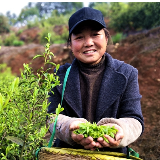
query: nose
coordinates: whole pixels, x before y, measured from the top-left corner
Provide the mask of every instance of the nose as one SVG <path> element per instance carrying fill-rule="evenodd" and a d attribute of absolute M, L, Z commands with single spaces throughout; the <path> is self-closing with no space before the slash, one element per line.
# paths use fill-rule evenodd
<path fill-rule="evenodd" d="M 93 45 L 94 44 L 93 41 L 92 37 L 88 36 L 86 37 L 85 38 L 84 46 L 87 47 L 89 47 Z"/>

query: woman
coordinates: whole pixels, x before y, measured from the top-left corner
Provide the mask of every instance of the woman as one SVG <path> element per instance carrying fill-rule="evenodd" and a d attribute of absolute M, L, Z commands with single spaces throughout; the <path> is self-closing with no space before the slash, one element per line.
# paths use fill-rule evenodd
<path fill-rule="evenodd" d="M 84 7 L 73 14 L 69 20 L 69 44 L 75 57 L 72 64 L 67 64 L 61 66 L 57 73 L 60 78 L 61 83 L 63 83 L 64 78 L 67 68 L 71 65 L 71 69 L 68 78 L 63 101 L 63 106 L 64 110 L 58 117 L 56 129 L 56 141 L 54 144 L 55 147 L 62 147 L 83 148 L 93 150 L 96 148 L 102 150 L 120 152 L 126 153 L 126 146 L 134 142 L 142 133 L 144 127 L 140 101 L 141 97 L 139 92 L 138 77 L 138 71 L 132 66 L 121 61 L 112 58 L 106 51 L 106 49 L 109 37 L 109 33 L 105 24 L 102 13 L 98 10 L 93 9 L 88 7 Z M 81 135 L 74 134 L 73 131 L 78 128 L 78 124 L 86 121 L 95 122 L 99 125 L 115 126 L 118 131 L 114 139 L 107 135 L 105 135 L 109 142 L 104 141 L 102 137 L 99 137 L 95 143 L 92 137 L 85 138 Z M 49 101 L 51 102 L 48 108 L 48 113 L 55 113 L 55 110 L 60 102 L 61 101 L 62 85 L 55 88 L 53 90 L 54 94 L 50 93 Z M 53 129 L 53 123 L 50 126 L 51 133 Z"/>

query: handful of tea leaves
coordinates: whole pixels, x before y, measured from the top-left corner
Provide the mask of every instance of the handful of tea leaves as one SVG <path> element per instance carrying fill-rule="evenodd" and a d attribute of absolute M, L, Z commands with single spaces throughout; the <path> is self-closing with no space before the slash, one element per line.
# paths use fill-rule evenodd
<path fill-rule="evenodd" d="M 108 139 L 104 137 L 104 135 L 108 135 L 112 137 L 113 139 L 115 136 L 115 135 L 118 131 L 114 126 L 110 127 L 111 126 L 102 126 L 104 125 L 97 126 L 97 124 L 95 123 L 91 124 L 90 122 L 85 122 L 87 123 L 80 123 L 79 125 L 79 129 L 74 130 L 73 132 L 76 134 L 83 134 L 85 138 L 91 136 L 96 142 L 97 138 L 101 137 L 108 143 L 109 143 Z"/>

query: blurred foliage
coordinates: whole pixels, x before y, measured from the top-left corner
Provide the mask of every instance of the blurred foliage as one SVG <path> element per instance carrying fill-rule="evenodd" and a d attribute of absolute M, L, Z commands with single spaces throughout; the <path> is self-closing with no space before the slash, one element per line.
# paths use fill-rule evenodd
<path fill-rule="evenodd" d="M 11 35 L 6 35 L 6 36 L 3 42 L 5 46 L 12 46 L 13 45 L 13 41 L 17 39 L 16 35 L 14 35 L 16 34 L 12 32 L 12 33 L 9 34 Z"/>
<path fill-rule="evenodd" d="M 19 29 L 17 33 L 17 35 L 20 35 L 23 31 L 23 29 Z"/>
<path fill-rule="evenodd" d="M 8 33 L 10 31 L 9 26 L 8 20 L 7 17 L 3 16 L 4 15 L 0 15 L 0 34 L 3 33 Z"/>
<path fill-rule="evenodd" d="M 7 84 L 11 84 L 13 81 L 15 77 L 16 79 L 16 77 L 13 73 L 12 75 L 11 68 L 6 65 L 8 64 L 2 63 L 4 64 L 0 64 L 0 93 L 4 93 L 8 90 L 8 86 L 5 85 Z"/>
<path fill-rule="evenodd" d="M 113 44 L 114 44 L 119 42 L 126 37 L 123 33 L 116 33 L 116 34 L 112 36 L 112 38 Z"/>
<path fill-rule="evenodd" d="M 62 27 L 62 32 L 63 33 L 59 34 L 54 31 L 53 30 L 54 26 L 49 25 L 46 23 L 44 23 L 45 27 L 41 27 L 41 32 L 39 34 L 40 43 L 42 44 L 46 43 L 46 39 L 44 38 L 46 34 L 46 33 L 50 32 L 51 34 L 51 38 L 50 40 L 51 44 L 62 44 L 67 42 L 68 36 L 68 30 L 65 25 L 63 26 Z"/>
<path fill-rule="evenodd" d="M 14 32 L 9 33 L 11 34 L 5 36 L 4 40 L 0 42 L 1 44 L 2 46 L 2 44 L 6 46 L 21 46 L 25 43 L 22 41 L 18 40 L 18 38 Z"/>
<path fill-rule="evenodd" d="M 24 42 L 19 40 L 14 40 L 13 42 L 13 46 L 20 46 L 24 45 Z"/>
<path fill-rule="evenodd" d="M 101 11 L 104 17 L 110 17 L 110 4 L 107 2 L 91 2 L 89 5 L 89 7 L 96 9 Z"/>
<path fill-rule="evenodd" d="M 117 31 L 122 31 L 124 32 L 130 30 L 134 30 L 134 31 L 142 29 L 150 29 L 150 28 L 158 26 L 160 23 L 160 17 L 159 19 L 160 11 L 160 2 L 91 2 L 89 6 L 96 9 L 100 10 L 105 17 L 109 17 L 110 20 L 109 27 L 112 28 Z"/>
<path fill-rule="evenodd" d="M 39 16 L 42 17 L 45 15 L 50 15 L 54 9 L 55 10 L 56 10 L 58 14 L 62 14 L 64 15 L 70 13 L 73 9 L 77 10 L 83 7 L 83 3 L 81 2 L 38 2 L 37 1 L 36 6 L 39 11 Z"/>
<path fill-rule="evenodd" d="M 38 17 L 36 17 L 35 16 L 34 21 L 28 21 L 27 25 L 26 25 L 28 29 L 31 28 L 36 27 L 40 27 L 41 26 L 41 22 L 40 22 Z"/>
<path fill-rule="evenodd" d="M 57 10 L 53 10 L 53 13 L 52 11 L 51 16 L 46 19 L 44 16 L 41 20 L 41 23 L 44 28 L 45 27 L 45 23 L 48 23 L 50 25 L 61 25 L 69 23 L 68 22 L 68 20 L 71 15 L 71 13 L 69 14 L 64 14 L 66 15 L 59 14 Z"/>
<path fill-rule="evenodd" d="M 11 26 L 20 26 L 20 30 L 22 31 L 21 27 L 28 29 L 33 27 L 37 27 L 41 30 L 39 35 L 40 35 L 39 39 L 41 44 L 44 44 L 44 37 L 48 32 L 52 33 L 51 43 L 65 43 L 67 39 L 68 33 L 68 28 L 66 27 L 63 28 L 60 34 L 54 31 L 54 26 L 68 26 L 68 21 L 70 16 L 77 10 L 83 7 L 83 2 L 29 2 L 27 6 L 22 9 L 20 14 L 17 18 L 15 14 L 11 14 L 8 10 L 6 16 L 0 15 L 0 34 L 5 33 L 9 33 L 11 29 Z M 160 22 L 160 17 L 159 19 L 160 11 L 160 2 L 90 2 L 89 7 L 100 10 L 105 18 L 107 18 L 107 23 L 108 30 L 112 29 L 118 33 L 115 37 L 119 36 L 120 37 L 119 33 L 124 33 L 122 34 L 128 35 L 130 31 L 134 32 L 142 30 L 151 29 L 151 28 L 159 26 Z M 4 41 L 6 46 L 11 44 L 11 39 L 13 40 L 13 36 L 11 33 L 11 38 L 4 37 L 0 40 L 0 44 L 4 45 L 3 44 Z M 18 40 L 15 36 L 14 39 Z"/>
<path fill-rule="evenodd" d="M 154 27 L 157 27 L 160 23 L 159 15 L 160 13 L 160 2 L 131 2 L 127 3 L 117 2 L 115 3 L 111 3 L 111 7 L 112 13 L 110 19 L 110 27 L 111 27 L 117 31 L 121 31 L 126 32 L 131 31 L 129 30 L 136 31 L 146 29 L 150 29 Z"/>
<path fill-rule="evenodd" d="M 17 19 L 17 18 L 16 14 L 13 13 L 12 15 L 10 12 L 9 10 L 6 14 L 7 19 L 8 17 L 9 25 L 14 25 L 16 23 Z"/>
<path fill-rule="evenodd" d="M 53 36 L 52 26 L 50 26 L 46 24 L 46 26 L 41 28 L 40 27 L 41 31 L 39 34 L 40 42 L 41 44 L 45 44 L 47 41 L 45 38 L 47 33 L 50 32 L 51 33 L 51 37 L 50 41 L 52 45 L 53 41 L 53 38 L 54 34 Z"/>
<path fill-rule="evenodd" d="M 30 8 L 25 7 L 27 8 L 23 9 L 22 10 L 17 20 L 17 21 L 21 23 L 28 24 L 29 21 L 30 23 L 31 19 L 33 22 L 35 18 L 39 16 L 39 12 L 37 8 L 36 7 Z"/>
<path fill-rule="evenodd" d="M 1 45 L 3 45 L 3 42 L 1 34 L 0 37 L 0 48 L 1 50 Z"/>

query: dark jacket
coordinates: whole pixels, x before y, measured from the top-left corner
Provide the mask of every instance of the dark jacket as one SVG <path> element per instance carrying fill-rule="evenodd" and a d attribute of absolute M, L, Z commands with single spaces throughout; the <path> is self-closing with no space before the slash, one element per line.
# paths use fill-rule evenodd
<path fill-rule="evenodd" d="M 96 112 L 96 123 L 102 119 L 106 117 L 111 118 L 121 118 L 128 117 L 137 119 L 141 124 L 144 129 L 143 118 L 141 108 L 140 100 L 142 96 L 141 96 L 139 92 L 138 77 L 138 73 L 137 69 L 130 65 L 116 59 L 114 59 L 107 53 L 105 53 L 106 62 L 106 66 L 99 93 L 99 95 Z M 70 117 L 75 117 L 82 118 L 82 106 L 80 88 L 79 72 L 77 59 L 75 59 L 72 64 L 72 66 L 68 78 L 67 82 L 64 96 L 63 103 L 64 110 L 62 114 L 66 115 Z M 48 99 L 51 103 L 48 108 L 48 113 L 55 113 L 55 110 L 60 102 L 61 101 L 62 85 L 53 88 L 54 95 L 50 93 L 51 97 Z M 59 68 L 57 75 L 60 77 L 61 84 L 63 84 L 64 77 L 67 69 L 71 64 L 65 64 Z M 61 147 L 73 147 L 57 139 L 57 140 L 54 146 Z M 118 152 L 122 152 L 126 153 L 126 148 L 112 149 Z M 78 144 L 76 148 L 79 148 Z M 109 150 L 113 150 L 111 149 L 106 149 Z"/>

